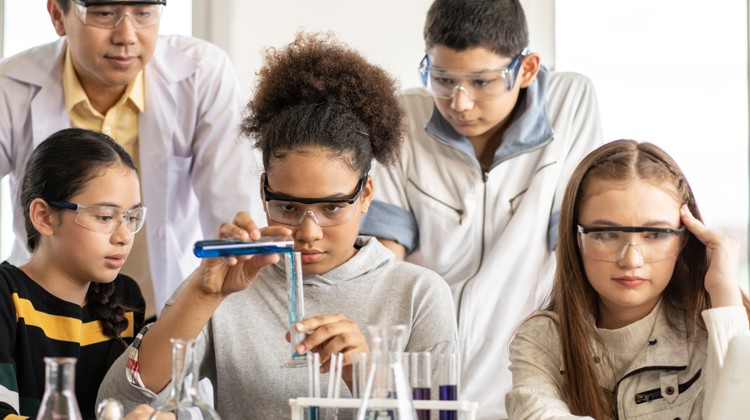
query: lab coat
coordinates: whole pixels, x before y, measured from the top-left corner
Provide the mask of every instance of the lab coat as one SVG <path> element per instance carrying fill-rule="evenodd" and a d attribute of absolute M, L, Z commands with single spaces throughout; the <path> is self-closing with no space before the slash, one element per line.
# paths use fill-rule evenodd
<path fill-rule="evenodd" d="M 218 48 L 202 40 L 180 36 L 163 36 L 158 39 L 154 54 L 145 69 L 146 91 L 145 111 L 138 116 L 141 178 L 144 204 L 148 207 L 147 237 L 157 314 L 177 286 L 200 262 L 192 253 L 192 245 L 198 239 L 215 237 L 220 224 L 231 220 L 236 211 L 248 211 L 261 225 L 265 220 L 259 197 L 259 169 L 248 139 L 238 139 L 237 132 L 243 107 L 236 77 L 226 54 Z M 18 187 L 31 152 L 53 132 L 72 126 L 66 110 L 61 78 L 67 38 L 63 37 L 57 41 L 28 50 L 0 62 L 0 176 L 9 175 L 13 203 L 17 203 Z M 22 213 L 14 207 L 13 216 L 16 239 L 9 261 L 18 266 L 28 259 Z"/>

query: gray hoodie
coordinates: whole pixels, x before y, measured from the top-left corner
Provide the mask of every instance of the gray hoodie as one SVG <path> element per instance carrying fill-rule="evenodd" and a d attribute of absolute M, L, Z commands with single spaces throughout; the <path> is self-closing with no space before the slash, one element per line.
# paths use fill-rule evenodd
<path fill-rule="evenodd" d="M 281 419 L 290 417 L 289 399 L 308 395 L 307 370 L 279 367 L 291 358 L 290 345 L 284 338 L 289 325 L 285 270 L 282 263 L 264 269 L 248 289 L 234 294 L 225 299 L 197 340 L 198 358 L 202 359 L 201 376 L 209 378 L 213 384 L 216 409 L 223 419 Z M 447 283 L 430 270 L 393 259 L 393 254 L 372 237 L 359 237 L 357 243 L 361 248 L 349 261 L 323 275 L 305 275 L 304 282 L 305 316 L 340 313 L 355 321 L 369 342 L 366 325 L 406 325 L 407 329 L 404 351 L 441 353 L 457 351 L 457 336 L 453 300 Z M 126 380 L 127 351 L 110 369 L 100 388 L 97 400 L 112 397 L 122 401 L 128 411 L 140 403 L 153 403 L 157 396 L 149 390 L 132 385 Z M 342 389 L 342 397 L 350 397 L 345 385 Z M 321 375 L 321 382 L 327 385 L 328 375 Z M 171 390 L 169 386 L 160 393 L 161 398 Z"/>

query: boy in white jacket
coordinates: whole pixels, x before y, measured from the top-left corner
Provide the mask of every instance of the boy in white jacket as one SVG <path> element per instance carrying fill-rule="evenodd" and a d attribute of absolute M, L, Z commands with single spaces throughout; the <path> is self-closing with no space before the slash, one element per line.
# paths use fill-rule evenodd
<path fill-rule="evenodd" d="M 504 418 L 503 399 L 511 384 L 507 347 L 511 334 L 518 324 L 542 303 L 551 286 L 558 215 L 563 188 L 570 173 L 580 159 L 602 142 L 597 100 L 591 83 L 585 76 L 569 73 L 551 73 L 543 66 L 539 55 L 529 51 L 526 21 L 519 2 L 512 0 L 436 0 L 428 13 L 424 31 L 426 52 L 420 66 L 426 88 L 406 92 L 402 99 L 407 112 L 408 130 L 401 156 L 393 168 L 379 168 L 374 175 L 379 187 L 360 233 L 377 236 L 405 260 L 436 270 L 451 286 L 457 305 L 462 368 L 460 398 L 480 402 L 479 418 Z"/>

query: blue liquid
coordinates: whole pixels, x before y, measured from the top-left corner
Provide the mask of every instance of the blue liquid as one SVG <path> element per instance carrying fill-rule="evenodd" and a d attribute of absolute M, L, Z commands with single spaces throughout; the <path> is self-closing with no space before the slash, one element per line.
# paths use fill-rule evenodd
<path fill-rule="evenodd" d="M 457 400 L 457 385 L 439 385 L 439 399 L 445 401 L 453 401 Z M 457 412 L 453 410 L 440 410 L 439 415 L 440 420 L 457 420 Z"/>
<path fill-rule="evenodd" d="M 289 321 L 290 325 L 293 325 L 299 321 L 298 316 L 296 312 L 296 289 L 297 283 L 295 262 L 294 255 L 293 251 L 286 251 L 290 258 L 291 282 L 291 286 L 289 300 Z M 295 351 L 294 355 L 299 358 L 299 356 Z"/>
<path fill-rule="evenodd" d="M 413 394 L 413 400 L 431 400 L 431 389 L 427 387 L 423 388 L 419 388 L 415 387 L 416 388 L 412 388 Z M 417 416 L 417 420 L 430 420 L 430 410 L 416 410 Z"/>
<path fill-rule="evenodd" d="M 307 418 L 309 420 L 319 420 L 320 418 L 320 408 L 318 407 L 312 406 L 314 407 L 308 407 L 307 412 L 308 413 Z"/>
<path fill-rule="evenodd" d="M 290 261 L 291 280 L 288 312 L 289 318 L 289 325 L 292 326 L 299 321 L 299 315 L 296 310 L 297 278 L 297 266 L 296 268 L 293 248 L 288 248 L 283 251 L 288 254 Z M 292 359 L 298 358 L 302 358 L 305 356 L 298 354 L 295 349 L 292 355 Z M 295 339 L 291 337 L 292 341 Z"/>
<path fill-rule="evenodd" d="M 439 385 L 439 399 L 445 401 L 453 401 L 457 400 L 457 385 Z"/>
<path fill-rule="evenodd" d="M 200 258 L 209 258 L 224 257 L 242 255 L 250 255 L 280 253 L 286 253 L 291 252 L 293 246 L 293 242 L 289 241 L 280 240 L 275 237 L 264 237 L 259 241 L 252 242 L 228 240 L 202 240 L 195 243 L 193 251 L 196 256 Z"/>

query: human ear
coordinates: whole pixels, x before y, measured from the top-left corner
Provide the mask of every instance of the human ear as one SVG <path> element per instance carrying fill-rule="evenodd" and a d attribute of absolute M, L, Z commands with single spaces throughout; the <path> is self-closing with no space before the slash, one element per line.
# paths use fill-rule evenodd
<path fill-rule="evenodd" d="M 541 56 L 537 53 L 531 53 L 526 56 L 522 58 L 521 69 L 519 73 L 520 88 L 526 88 L 531 85 L 534 80 L 540 69 L 541 63 Z"/>
<path fill-rule="evenodd" d="M 58 0 L 48 0 L 47 7 L 48 12 L 52 21 L 53 25 L 58 36 L 62 36 L 66 35 L 63 21 L 64 13 L 61 5 Z M 68 7 L 74 7 L 71 3 Z"/>
<path fill-rule="evenodd" d="M 40 198 L 36 198 L 29 204 L 29 218 L 31 223 L 41 236 L 51 236 L 54 234 L 55 228 L 59 223 L 57 213 L 53 211 L 48 203 Z"/>
<path fill-rule="evenodd" d="M 374 183 L 372 177 L 368 176 L 366 183 L 363 187 L 360 197 L 361 203 L 361 213 L 366 213 L 373 198 L 374 188 Z"/>

